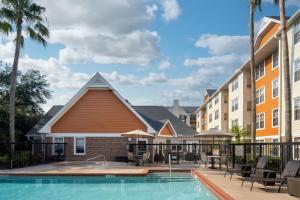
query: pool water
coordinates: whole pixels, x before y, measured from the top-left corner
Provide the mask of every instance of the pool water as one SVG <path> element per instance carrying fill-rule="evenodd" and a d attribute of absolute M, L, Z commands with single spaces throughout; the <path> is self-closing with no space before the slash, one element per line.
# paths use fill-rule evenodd
<path fill-rule="evenodd" d="M 144 177 L 123 177 L 113 176 L 99 177 L 57 176 L 53 177 L 41 176 L 25 176 L 0 176 L 0 200 L 83 200 L 197 200 L 215 200 L 217 199 L 209 190 L 190 174 L 186 173 L 173 173 L 171 179 L 168 174 L 158 173 L 154 173 Z"/>

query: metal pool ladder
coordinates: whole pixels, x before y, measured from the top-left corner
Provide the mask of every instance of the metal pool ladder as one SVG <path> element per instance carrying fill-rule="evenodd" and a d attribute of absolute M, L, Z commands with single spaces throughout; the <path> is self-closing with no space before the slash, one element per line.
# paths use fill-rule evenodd
<path fill-rule="evenodd" d="M 103 160 L 103 165 L 105 165 L 106 161 L 105 156 L 103 155 L 97 155 L 97 156 L 90 158 L 86 159 L 85 162 L 86 163 L 90 162 L 95 159 L 97 158 L 101 158 L 102 156 Z M 96 164 L 97 164 L 97 163 L 96 162 Z"/>

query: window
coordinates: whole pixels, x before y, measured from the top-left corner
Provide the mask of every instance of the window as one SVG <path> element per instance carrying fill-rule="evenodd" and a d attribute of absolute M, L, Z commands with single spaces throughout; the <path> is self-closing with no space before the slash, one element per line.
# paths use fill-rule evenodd
<path fill-rule="evenodd" d="M 85 155 L 85 138 L 74 138 L 74 154 L 77 155 Z"/>
<path fill-rule="evenodd" d="M 213 108 L 212 107 L 212 101 L 210 101 L 209 104 L 209 109 Z"/>
<path fill-rule="evenodd" d="M 179 119 L 183 122 L 186 123 L 186 120 L 187 116 L 185 115 L 179 115 Z"/>
<path fill-rule="evenodd" d="M 272 55 L 272 65 L 273 69 L 277 68 L 279 63 L 278 58 L 278 50 L 276 50 Z"/>
<path fill-rule="evenodd" d="M 256 104 L 260 104 L 264 102 L 265 90 L 265 88 L 263 87 L 257 90 L 256 91 Z"/>
<path fill-rule="evenodd" d="M 239 126 L 238 125 L 238 119 L 234 119 L 233 121 L 232 119 L 232 128 L 235 127 Z"/>
<path fill-rule="evenodd" d="M 138 141 L 138 151 L 139 155 L 143 155 L 143 153 L 147 152 L 147 144 L 146 146 L 147 142 L 147 139 L 140 138 Z"/>
<path fill-rule="evenodd" d="M 300 80 L 300 59 L 296 59 L 294 65 L 294 82 L 296 82 Z"/>
<path fill-rule="evenodd" d="M 53 141 L 55 144 L 54 143 L 53 155 L 63 155 L 64 153 L 64 144 L 60 144 L 60 143 L 64 143 L 64 138 L 62 137 L 56 137 L 58 138 L 54 138 Z"/>
<path fill-rule="evenodd" d="M 232 102 L 232 112 L 236 111 L 237 109 L 238 111 L 238 97 L 237 97 L 233 99 Z"/>
<path fill-rule="evenodd" d="M 236 91 L 234 90 L 238 89 L 238 78 L 234 78 L 236 79 L 233 79 L 232 84 L 232 91 Z"/>
<path fill-rule="evenodd" d="M 298 23 L 295 23 L 294 28 L 294 44 L 297 44 L 300 40 L 300 22 L 296 22 Z"/>
<path fill-rule="evenodd" d="M 279 90 L 278 86 L 279 88 L 278 79 L 276 79 L 272 81 L 272 98 L 276 98 L 278 96 L 279 92 Z"/>
<path fill-rule="evenodd" d="M 217 95 L 215 98 L 215 104 L 218 104 L 219 101 L 219 97 Z"/>
<path fill-rule="evenodd" d="M 264 61 L 262 62 L 256 67 L 255 72 L 256 80 L 262 77 L 263 75 L 264 77 L 265 70 L 265 66 L 263 65 L 265 65 Z"/>
<path fill-rule="evenodd" d="M 298 98 L 295 98 L 294 103 L 294 120 L 300 120 L 300 97 L 296 97 Z"/>
<path fill-rule="evenodd" d="M 215 113 L 215 119 L 216 121 L 219 117 L 219 110 L 216 110 Z"/>
<path fill-rule="evenodd" d="M 212 114 L 210 114 L 209 117 L 209 122 L 212 122 Z"/>
<path fill-rule="evenodd" d="M 272 113 L 272 125 L 273 127 L 277 127 L 279 123 L 279 113 L 278 108 L 277 108 L 273 110 Z"/>
<path fill-rule="evenodd" d="M 265 114 L 263 113 L 259 114 L 257 114 L 256 119 L 256 129 L 263 129 L 264 128 L 265 118 Z"/>

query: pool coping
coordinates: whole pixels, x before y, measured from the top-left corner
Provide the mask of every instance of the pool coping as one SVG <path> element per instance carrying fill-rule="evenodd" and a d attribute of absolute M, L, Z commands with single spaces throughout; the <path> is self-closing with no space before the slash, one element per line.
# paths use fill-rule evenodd
<path fill-rule="evenodd" d="M 234 198 L 218 186 L 210 180 L 202 173 L 198 170 L 192 169 L 191 171 L 192 175 L 196 176 L 199 181 L 203 184 L 214 194 L 215 194 L 218 199 L 223 200 L 235 200 Z"/>

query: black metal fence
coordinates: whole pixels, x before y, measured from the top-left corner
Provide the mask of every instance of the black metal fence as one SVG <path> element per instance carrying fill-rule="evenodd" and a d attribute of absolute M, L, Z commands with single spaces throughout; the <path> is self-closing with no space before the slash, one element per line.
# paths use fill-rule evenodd
<path fill-rule="evenodd" d="M 174 163 L 192 162 L 197 163 L 201 160 L 201 155 L 211 155 L 226 156 L 228 163 L 229 167 L 235 168 L 242 164 L 251 164 L 255 165 L 260 156 L 265 156 L 268 158 L 268 162 L 267 169 L 273 170 L 279 173 L 283 171 L 286 163 L 290 160 L 300 160 L 300 142 L 294 142 L 292 143 L 252 143 L 230 144 L 161 144 L 142 144 L 138 145 L 138 148 L 133 148 L 139 150 L 139 154 L 148 151 L 153 154 L 151 158 L 153 162 L 168 163 L 169 155 L 170 153 L 171 158 Z"/>
<path fill-rule="evenodd" d="M 65 158 L 65 154 L 64 150 L 67 143 L 0 143 L 0 169 L 7 169 L 18 168 L 36 165 L 41 164 L 45 164 L 50 162 L 63 161 Z"/>

